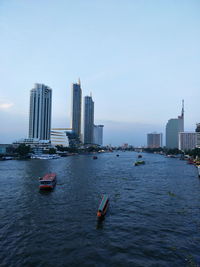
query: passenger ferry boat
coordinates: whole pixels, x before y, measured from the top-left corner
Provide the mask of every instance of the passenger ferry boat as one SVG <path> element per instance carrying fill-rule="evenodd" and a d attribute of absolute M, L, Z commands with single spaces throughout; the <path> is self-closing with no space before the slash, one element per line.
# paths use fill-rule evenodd
<path fill-rule="evenodd" d="M 54 188 L 56 184 L 56 174 L 54 173 L 49 173 L 45 175 L 39 179 L 39 189 L 41 190 L 45 189 L 46 190 L 50 190 Z"/>
<path fill-rule="evenodd" d="M 105 215 L 109 204 L 109 199 L 107 195 L 103 195 L 101 202 L 99 206 L 97 214 L 97 218 L 100 219 L 104 218 Z"/>

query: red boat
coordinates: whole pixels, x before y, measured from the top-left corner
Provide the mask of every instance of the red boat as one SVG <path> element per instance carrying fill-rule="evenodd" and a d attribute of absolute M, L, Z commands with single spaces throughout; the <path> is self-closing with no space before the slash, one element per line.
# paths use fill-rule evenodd
<path fill-rule="evenodd" d="M 56 184 L 56 174 L 54 173 L 49 173 L 43 176 L 43 177 L 39 179 L 39 189 L 41 189 L 44 190 L 42 189 L 50 190 L 54 188 Z"/>

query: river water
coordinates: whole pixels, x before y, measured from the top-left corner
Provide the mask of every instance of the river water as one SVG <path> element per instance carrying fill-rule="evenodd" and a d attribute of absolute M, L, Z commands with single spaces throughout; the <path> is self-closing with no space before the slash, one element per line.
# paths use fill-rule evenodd
<path fill-rule="evenodd" d="M 200 266 L 200 181 L 195 167 L 181 160 L 169 158 L 159 155 L 142 153 L 146 165 L 134 167 L 133 163 L 137 158 L 138 154 L 134 152 L 119 152 L 119 158 L 115 152 L 98 154 L 98 160 L 93 160 L 93 155 L 80 155 L 52 160 L 0 161 L 0 266 L 146 266 Z M 52 192 L 38 192 L 38 177 L 49 172 L 57 172 L 58 184 Z M 110 205 L 105 219 L 101 222 L 97 222 L 96 215 L 101 196 L 106 192 L 110 198 Z"/>

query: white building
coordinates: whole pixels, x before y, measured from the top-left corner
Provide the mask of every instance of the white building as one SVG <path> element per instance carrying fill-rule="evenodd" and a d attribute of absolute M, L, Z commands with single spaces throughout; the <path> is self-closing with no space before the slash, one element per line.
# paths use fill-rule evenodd
<path fill-rule="evenodd" d="M 79 81 L 78 83 L 73 83 L 72 86 L 72 123 L 71 121 L 72 130 L 77 136 L 77 137 L 81 138 L 81 119 L 82 101 L 82 92 L 80 80 Z"/>
<path fill-rule="evenodd" d="M 179 150 L 191 150 L 195 148 L 196 147 L 197 139 L 197 133 L 193 132 L 180 132 L 179 135 Z"/>
<path fill-rule="evenodd" d="M 93 142 L 94 144 L 102 146 L 103 144 L 103 129 L 104 125 L 94 125 L 94 135 Z"/>
<path fill-rule="evenodd" d="M 157 148 L 162 147 L 162 133 L 154 133 L 156 132 L 147 134 L 147 147 L 150 148 Z"/>
<path fill-rule="evenodd" d="M 85 96 L 84 101 L 84 144 L 93 144 L 94 130 L 94 103 L 91 96 Z"/>
<path fill-rule="evenodd" d="M 35 138 L 41 140 L 50 140 L 51 124 L 51 120 L 52 98 L 52 90 L 47 86 L 43 84 L 37 84 L 37 82 L 32 90 L 31 89 L 30 96 L 30 102 L 29 123 L 29 138 Z"/>
<path fill-rule="evenodd" d="M 166 129 L 166 148 L 172 148 L 170 149 L 177 148 L 178 148 L 179 144 L 179 140 L 178 142 L 179 136 L 179 132 L 184 132 L 184 106 L 182 106 L 182 111 L 181 116 L 178 116 L 178 118 L 171 119 L 167 122 Z"/>

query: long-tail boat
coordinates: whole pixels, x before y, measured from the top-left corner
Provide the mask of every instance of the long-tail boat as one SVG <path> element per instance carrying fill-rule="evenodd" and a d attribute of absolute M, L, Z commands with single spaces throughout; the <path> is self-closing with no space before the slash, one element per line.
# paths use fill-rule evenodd
<path fill-rule="evenodd" d="M 108 208 L 109 203 L 109 199 L 107 195 L 103 195 L 101 202 L 99 206 L 97 214 L 97 218 L 102 219 L 100 218 L 104 218 L 105 215 Z"/>

